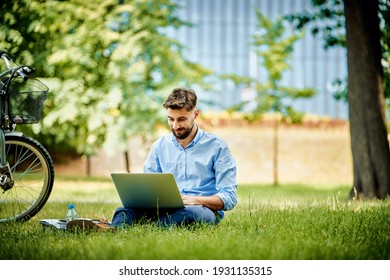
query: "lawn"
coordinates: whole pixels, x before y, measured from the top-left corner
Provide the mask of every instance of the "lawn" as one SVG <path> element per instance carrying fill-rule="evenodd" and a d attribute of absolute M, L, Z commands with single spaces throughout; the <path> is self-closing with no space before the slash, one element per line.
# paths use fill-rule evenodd
<path fill-rule="evenodd" d="M 81 179 L 57 178 L 55 187 L 49 201 L 38 215 L 28 222 L 22 223 L 0 224 L 0 259 L 11 260 L 158 260 L 293 260 L 372 260 L 390 260 L 390 201 L 347 201 L 349 186 L 336 186 L 320 187 L 304 185 L 282 185 L 277 187 L 269 185 L 240 185 L 238 190 L 239 204 L 234 210 L 227 212 L 224 220 L 217 226 L 199 226 L 187 228 L 179 228 L 163 229 L 153 225 L 137 225 L 113 232 L 71 232 L 42 229 L 38 219 L 65 217 L 67 203 L 74 202 L 81 217 L 111 219 L 113 211 L 121 204 L 109 179 Z"/>

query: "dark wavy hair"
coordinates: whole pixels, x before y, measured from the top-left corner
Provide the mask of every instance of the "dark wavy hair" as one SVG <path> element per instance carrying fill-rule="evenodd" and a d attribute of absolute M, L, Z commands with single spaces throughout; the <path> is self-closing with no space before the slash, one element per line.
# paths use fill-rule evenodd
<path fill-rule="evenodd" d="M 197 97 L 195 91 L 191 89 L 183 88 L 175 88 L 167 98 L 165 102 L 163 103 L 163 107 L 166 109 L 171 108 L 169 109 L 179 110 L 185 107 L 187 111 L 191 111 L 196 107 L 197 101 Z"/>

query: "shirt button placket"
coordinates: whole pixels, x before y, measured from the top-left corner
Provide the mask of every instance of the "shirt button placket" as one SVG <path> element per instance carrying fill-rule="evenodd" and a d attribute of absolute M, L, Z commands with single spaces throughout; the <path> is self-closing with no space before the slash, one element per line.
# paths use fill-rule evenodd
<path fill-rule="evenodd" d="M 187 172 L 188 168 L 187 163 L 187 154 L 186 149 L 183 149 L 184 162 L 183 169 L 184 169 L 183 172 L 183 180 L 185 180 L 186 184 L 186 188 L 189 188 L 187 177 Z"/>

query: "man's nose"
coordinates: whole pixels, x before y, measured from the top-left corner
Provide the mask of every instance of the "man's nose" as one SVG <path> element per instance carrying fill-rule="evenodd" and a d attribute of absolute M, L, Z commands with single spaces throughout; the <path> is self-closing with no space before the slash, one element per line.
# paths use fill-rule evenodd
<path fill-rule="evenodd" d="M 176 124 L 174 127 L 175 130 L 178 130 L 182 128 L 183 127 L 179 124 Z"/>
<path fill-rule="evenodd" d="M 179 127 L 179 125 L 177 121 L 172 121 L 172 128 L 174 129 L 178 129 Z"/>

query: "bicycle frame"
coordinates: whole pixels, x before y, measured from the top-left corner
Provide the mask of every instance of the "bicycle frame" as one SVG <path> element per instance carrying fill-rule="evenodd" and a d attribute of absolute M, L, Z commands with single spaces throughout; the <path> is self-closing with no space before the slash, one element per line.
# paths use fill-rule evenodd
<path fill-rule="evenodd" d="M 10 166 L 6 158 L 5 141 L 5 134 L 10 135 L 21 136 L 24 134 L 20 132 L 9 132 L 5 133 L 2 128 L 1 130 L 0 128 L 0 187 L 5 191 L 13 187 L 14 182 Z"/>
<path fill-rule="evenodd" d="M 19 73 L 18 68 L 14 67 L 12 67 L 11 62 L 6 55 L 6 54 L 0 51 L 0 58 L 5 62 L 7 69 L 3 72 L 0 73 L 0 79 L 2 87 L 0 93 L 0 127 L 2 131 L 3 131 L 5 127 L 9 127 L 7 109 L 9 108 L 4 108 L 6 102 L 2 102 L 4 101 L 4 97 L 6 94 L 12 77 Z M 4 135 L 0 135 L 0 143 L 2 143 L 4 139 Z M 2 165 L 4 163 L 2 158 L 1 157 L 1 161 Z M 0 151 L 0 156 L 3 154 L 1 150 Z"/>
<path fill-rule="evenodd" d="M 9 128 L 10 126 L 8 122 L 9 121 L 8 116 L 5 112 L 6 112 L 7 108 L 3 108 L 5 102 L 3 102 L 3 96 L 6 94 L 7 90 L 8 83 L 9 81 L 7 80 L 7 84 L 2 84 L 0 95 L 0 112 L 1 116 L 0 123 L 0 181 L 0 187 L 5 191 L 13 187 L 14 182 L 9 164 L 6 158 L 5 141 L 5 135 L 15 135 L 19 136 L 24 135 L 20 132 L 15 132 L 11 131 L 7 133 L 4 128 Z M 0 73 L 0 82 L 4 79 L 11 79 L 16 73 L 26 79 L 28 78 L 26 74 L 21 71 L 27 66 L 13 67 L 10 61 L 4 52 L 0 52 L 0 57 L 5 63 L 7 69 L 3 72 Z"/>
<path fill-rule="evenodd" d="M 0 168 L 2 168 L 7 165 L 6 154 L 5 148 L 4 145 L 0 145 Z M 4 132 L 1 128 L 0 131 L 0 143 L 5 143 L 5 135 L 16 136 L 21 136 L 24 134 L 21 132 L 15 132 L 17 131 L 9 132 Z"/>

